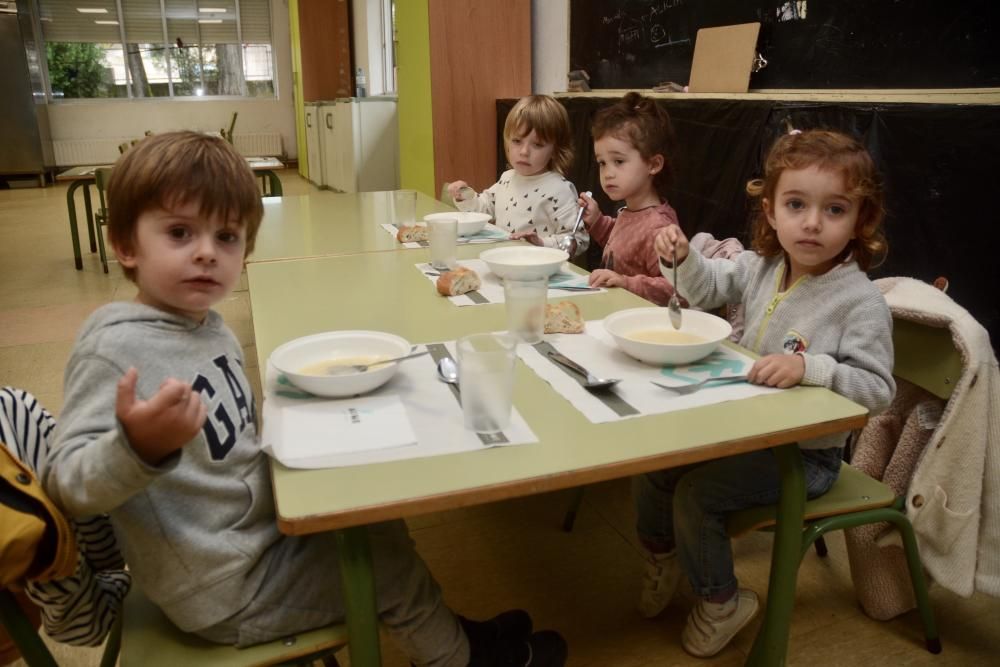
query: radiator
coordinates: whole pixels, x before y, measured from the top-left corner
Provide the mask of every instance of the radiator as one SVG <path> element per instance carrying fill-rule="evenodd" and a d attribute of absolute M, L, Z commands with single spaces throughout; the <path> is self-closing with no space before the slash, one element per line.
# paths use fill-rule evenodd
<path fill-rule="evenodd" d="M 53 141 L 54 156 L 56 164 L 62 167 L 85 165 L 112 164 L 119 156 L 118 145 L 125 139 L 96 139 L 94 140 L 59 140 Z"/>
<path fill-rule="evenodd" d="M 278 157 L 283 156 L 282 137 L 280 133 L 256 133 L 242 134 L 236 133 L 234 136 L 234 145 L 241 154 L 245 156 L 274 156 Z"/>
<path fill-rule="evenodd" d="M 135 137 L 79 140 L 53 140 L 53 146 L 56 164 L 61 167 L 104 164 L 112 164 L 119 156 L 118 145 Z M 243 156 L 283 156 L 282 137 L 280 133 L 250 133 L 235 135 L 235 147 Z"/>

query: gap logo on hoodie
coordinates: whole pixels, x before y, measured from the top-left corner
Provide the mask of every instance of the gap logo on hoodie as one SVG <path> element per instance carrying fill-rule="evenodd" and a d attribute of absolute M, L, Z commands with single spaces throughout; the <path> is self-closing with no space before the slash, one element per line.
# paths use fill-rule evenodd
<path fill-rule="evenodd" d="M 238 440 L 241 433 L 250 425 L 255 425 L 255 408 L 252 393 L 241 380 L 246 378 L 240 360 L 232 360 L 226 355 L 221 355 L 211 360 L 220 373 L 214 382 L 199 372 L 192 384 L 194 391 L 202 393 L 208 400 L 209 410 L 203 429 L 213 461 L 222 461 Z M 232 369 L 233 362 L 240 367 L 238 373 Z"/>

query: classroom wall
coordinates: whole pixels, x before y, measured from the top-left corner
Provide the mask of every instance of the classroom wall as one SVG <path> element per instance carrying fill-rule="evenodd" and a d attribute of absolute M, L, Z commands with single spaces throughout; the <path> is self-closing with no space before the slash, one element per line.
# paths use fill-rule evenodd
<path fill-rule="evenodd" d="M 48 105 L 52 137 L 54 141 L 73 140 L 122 139 L 140 137 L 147 130 L 158 132 L 180 129 L 215 131 L 228 126 L 233 112 L 239 112 L 235 134 L 281 133 L 283 147 L 287 157 L 297 158 L 292 84 L 289 15 L 287 0 L 272 0 L 272 44 L 275 56 L 276 97 L 272 99 L 182 99 L 100 100 L 61 101 Z"/>
<path fill-rule="evenodd" d="M 398 33 L 398 65 L 397 69 L 399 138 L 400 144 L 400 176 L 402 188 L 417 190 L 436 199 L 435 185 L 430 56 L 429 21 L 427 0 L 410 0 L 396 4 L 396 21 Z"/>
<path fill-rule="evenodd" d="M 567 74 L 569 70 L 569 0 L 532 0 L 532 92 L 538 94 L 549 94 L 559 91 L 565 91 L 567 87 Z"/>

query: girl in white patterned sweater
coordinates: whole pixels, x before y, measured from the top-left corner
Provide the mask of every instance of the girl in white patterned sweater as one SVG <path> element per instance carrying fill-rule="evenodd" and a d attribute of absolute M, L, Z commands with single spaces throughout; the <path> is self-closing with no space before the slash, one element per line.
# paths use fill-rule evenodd
<path fill-rule="evenodd" d="M 751 383 L 783 388 L 800 384 L 826 387 L 877 413 L 888 407 L 894 393 L 892 319 L 885 299 L 865 273 L 884 252 L 882 193 L 872 158 L 856 140 L 833 131 L 794 132 L 777 140 L 765 163 L 765 179 L 749 182 L 747 192 L 761 204 L 754 225 L 753 252 L 743 252 L 735 260 L 709 259 L 689 250 L 689 242 L 676 224 L 660 231 L 654 241 L 664 273 L 675 249 L 679 279 L 692 305 L 708 308 L 740 300 L 745 306 L 746 325 L 740 343 L 761 355 L 747 374 Z M 682 632 L 682 646 L 693 655 L 706 658 L 718 654 L 756 614 L 759 606 L 755 592 L 738 587 L 725 520 L 727 513 L 778 501 L 780 486 L 777 463 L 769 449 L 643 475 L 635 481 L 639 537 L 649 552 L 649 564 L 638 608 L 645 617 L 656 616 L 668 605 L 683 571 L 699 599 Z M 825 494 L 837 479 L 846 432 L 800 442 L 808 498 Z"/>
<path fill-rule="evenodd" d="M 564 177 L 572 161 L 572 142 L 568 113 L 559 102 L 547 95 L 533 95 L 520 99 L 507 116 L 503 135 L 507 159 L 512 168 L 504 172 L 495 184 L 476 196 L 465 181 L 458 180 L 449 184 L 448 191 L 460 210 L 490 213 L 499 229 L 510 232 L 514 239 L 523 239 L 536 245 L 555 246 L 554 235 L 568 233 L 572 230 L 578 209 L 576 188 Z M 589 243 L 588 234 L 582 228 L 576 234 L 577 254 L 584 253 Z"/>

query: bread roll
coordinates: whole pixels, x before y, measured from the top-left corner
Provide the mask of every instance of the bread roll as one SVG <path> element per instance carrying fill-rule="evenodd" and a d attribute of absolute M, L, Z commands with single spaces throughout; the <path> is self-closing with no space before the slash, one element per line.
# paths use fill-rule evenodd
<path fill-rule="evenodd" d="M 428 241 L 428 234 L 426 226 L 422 225 L 414 225 L 410 226 L 404 225 L 398 228 L 396 238 L 400 243 L 411 242 Z"/>
<path fill-rule="evenodd" d="M 561 301 L 554 304 L 546 304 L 544 333 L 582 333 L 584 329 L 584 323 L 580 309 L 575 303 L 568 301 Z"/>
<path fill-rule="evenodd" d="M 453 270 L 443 273 L 438 277 L 436 284 L 438 292 L 442 295 L 447 296 L 454 296 L 463 294 L 478 289 L 481 285 L 481 281 L 478 275 L 474 270 L 464 267 L 459 267 Z"/>

